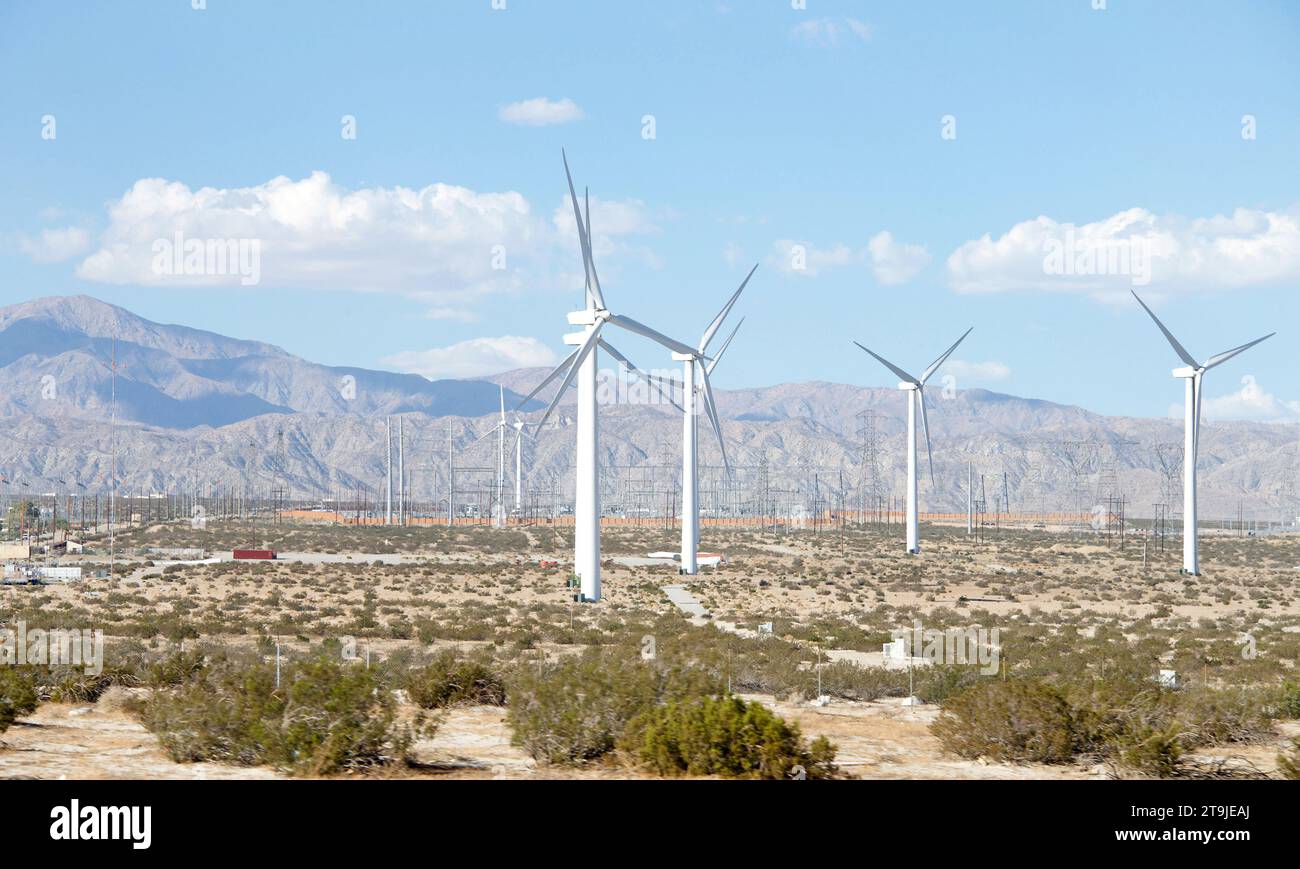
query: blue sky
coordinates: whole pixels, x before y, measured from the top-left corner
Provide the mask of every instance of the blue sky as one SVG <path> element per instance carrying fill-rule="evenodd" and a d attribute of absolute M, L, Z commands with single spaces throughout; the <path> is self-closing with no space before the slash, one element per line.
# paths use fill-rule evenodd
<path fill-rule="evenodd" d="M 737 310 L 748 319 L 714 381 L 725 388 L 814 379 L 892 386 L 888 373 L 849 343 L 856 339 L 906 368 L 921 369 L 969 325 L 976 327 L 950 370 L 960 387 L 978 386 L 1120 414 L 1165 415 L 1183 396 L 1169 372 L 1178 362 L 1126 291 L 1134 284 L 1194 354 L 1206 356 L 1276 329 L 1282 334 L 1211 375 L 1206 406 L 1209 417 L 1300 420 L 1300 390 L 1289 350 L 1300 322 L 1300 8 L 1289 2 L 1133 2 L 884 3 L 769 0 L 622 2 L 447 0 L 405 3 L 283 2 L 134 2 L 7 3 L 0 7 L 0 305 L 50 294 L 87 293 L 156 319 L 274 343 L 317 362 L 465 375 L 563 354 L 564 315 L 581 301 L 579 248 L 565 206 L 560 147 L 567 147 L 578 184 L 591 186 L 598 261 L 609 306 L 693 342 L 754 261 L 763 264 Z M 189 238 L 242 237 L 260 242 L 259 283 L 244 287 L 238 275 L 160 275 L 150 245 L 179 231 Z M 1076 239 L 1082 251 L 1112 244 L 1135 258 L 1103 275 L 1061 275 L 1046 268 L 1045 251 Z M 667 353 L 637 338 L 617 342 L 641 367 L 668 367 Z M 345 115 L 355 119 L 355 138 L 344 138 Z"/>

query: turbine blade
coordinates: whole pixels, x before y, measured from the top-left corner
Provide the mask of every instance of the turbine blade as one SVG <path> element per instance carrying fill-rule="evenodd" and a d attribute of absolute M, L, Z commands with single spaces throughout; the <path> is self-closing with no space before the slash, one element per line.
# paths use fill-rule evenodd
<path fill-rule="evenodd" d="M 1224 352 L 1218 354 L 1210 358 L 1204 366 L 1206 371 L 1229 360 L 1239 354 L 1271 337 L 1276 334 L 1275 332 L 1248 343 Z"/>
<path fill-rule="evenodd" d="M 744 290 L 758 267 L 756 263 L 739 287 L 723 307 L 706 330 L 700 342 L 699 353 L 705 353 L 709 344 Z"/>
<path fill-rule="evenodd" d="M 706 368 L 706 373 L 711 374 L 724 354 L 745 320 L 743 317 L 727 338 L 719 351 Z"/>
<path fill-rule="evenodd" d="M 932 491 L 934 487 L 934 474 L 931 442 L 928 424 L 928 418 L 923 388 L 917 389 L 917 400 L 919 401 L 926 445 L 929 468 L 929 479 Z"/>
<path fill-rule="evenodd" d="M 1144 302 L 1137 296 L 1136 292 L 1131 290 L 1134 297 L 1148 314 L 1164 335 L 1181 360 L 1192 368 L 1201 368 L 1199 364 L 1185 349 Z"/>
<path fill-rule="evenodd" d="M 711 384 L 707 373 L 701 365 L 703 394 L 706 413 L 709 418 L 717 438 L 720 450 L 728 476 L 732 474 L 724 443 Z M 691 401 L 691 396 L 686 398 Z"/>
<path fill-rule="evenodd" d="M 598 288 L 592 280 L 592 271 L 593 267 L 591 246 L 586 231 L 586 226 L 578 202 L 565 151 L 561 150 L 576 223 L 580 239 L 580 244 L 584 262 L 584 272 L 587 283 L 587 293 L 590 299 L 594 300 L 598 308 L 605 308 L 604 301 Z"/>
<path fill-rule="evenodd" d="M 640 370 L 624 355 L 602 338 L 598 345 L 617 360 L 625 365 L 629 371 L 654 388 L 657 394 L 678 409 L 684 411 L 670 396 L 665 394 L 659 384 L 656 382 L 657 378 L 653 378 Z"/>
<path fill-rule="evenodd" d="M 539 383 L 520 403 L 515 409 L 516 414 L 543 389 L 558 376 L 565 371 L 575 358 L 580 351 L 580 348 L 575 348 L 568 356 Z"/>
<path fill-rule="evenodd" d="M 605 305 L 602 291 L 594 258 L 594 246 L 591 225 L 589 201 L 589 191 L 584 190 L 585 204 L 586 234 L 587 240 L 591 280 L 597 302 L 597 307 L 603 309 Z"/>
<path fill-rule="evenodd" d="M 920 381 L 864 346 L 855 341 L 853 343 L 883 364 L 902 380 L 919 385 Z"/>
<path fill-rule="evenodd" d="M 582 345 L 575 351 L 576 355 L 560 387 L 547 410 L 535 428 L 539 430 L 543 427 L 553 412 L 579 369 L 599 340 L 599 336 L 603 323 L 598 321 Z"/>
<path fill-rule="evenodd" d="M 920 383 L 923 384 L 935 373 L 969 334 L 974 330 L 972 326 L 943 354 L 928 367 L 920 378 Z"/>
<path fill-rule="evenodd" d="M 499 384 L 500 394 L 500 414 L 501 424 L 504 426 L 505 422 L 504 389 L 503 385 Z"/>
<path fill-rule="evenodd" d="M 655 341 L 665 347 L 675 352 L 695 356 L 697 351 L 693 348 L 669 337 L 631 318 L 619 315 L 609 315 L 608 322 L 619 327 Z"/>

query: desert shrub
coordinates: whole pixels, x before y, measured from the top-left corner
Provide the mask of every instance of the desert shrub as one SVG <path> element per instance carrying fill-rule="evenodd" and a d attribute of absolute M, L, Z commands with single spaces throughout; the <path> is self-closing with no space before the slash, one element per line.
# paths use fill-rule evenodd
<path fill-rule="evenodd" d="M 1278 690 L 1271 705 L 1271 711 L 1274 717 L 1285 719 L 1300 719 L 1300 681 L 1286 680 Z"/>
<path fill-rule="evenodd" d="M 1292 742 L 1291 751 L 1282 753 L 1278 757 L 1279 770 L 1284 778 L 1292 780 L 1300 780 L 1300 738 Z"/>
<path fill-rule="evenodd" d="M 149 664 L 145 679 L 150 686 L 158 687 L 175 686 L 183 684 L 198 676 L 208 662 L 206 656 L 199 649 L 168 654 Z"/>
<path fill-rule="evenodd" d="M 914 670 L 914 687 L 916 696 L 927 703 L 939 703 L 977 683 L 981 678 L 980 668 L 973 666 L 933 666 Z"/>
<path fill-rule="evenodd" d="M 631 720 L 618 744 L 634 763 L 645 766 L 662 775 L 710 775 L 756 779 L 785 779 L 801 768 L 809 779 L 833 777 L 837 771 L 833 763 L 835 749 L 823 736 L 806 745 L 797 725 L 791 725 L 760 704 L 729 696 L 701 697 L 672 702 L 643 711 Z"/>
<path fill-rule="evenodd" d="M 1205 745 L 1248 742 L 1257 740 L 1271 731 L 1265 697 L 1259 692 L 1248 690 L 1221 690 L 1198 688 L 1178 693 L 1178 718 L 1185 733 L 1183 744 L 1189 748 Z"/>
<path fill-rule="evenodd" d="M 1184 751 L 1182 727 L 1175 723 L 1166 724 L 1162 727 L 1144 723 L 1127 727 L 1114 733 L 1105 745 L 1110 754 L 1123 766 L 1161 777 L 1168 777 L 1177 773 Z"/>
<path fill-rule="evenodd" d="M 507 688 L 508 720 L 513 732 L 513 741 L 537 760 L 553 764 L 575 764 L 595 759 L 611 751 L 633 716 L 659 703 L 720 692 L 717 680 L 698 670 L 676 668 L 665 670 L 615 650 L 588 649 L 579 655 L 567 657 L 559 663 L 538 669 L 524 665 L 516 670 Z"/>
<path fill-rule="evenodd" d="M 39 699 L 32 678 L 26 670 L 12 667 L 0 667 L 0 733 L 5 732 L 17 717 L 31 713 L 38 707 Z"/>
<path fill-rule="evenodd" d="M 96 703 L 107 689 L 114 686 L 134 687 L 141 683 L 135 672 L 129 667 L 110 666 L 103 668 L 98 674 L 86 674 L 83 669 L 72 667 L 59 668 L 52 673 L 52 684 L 50 690 L 51 699 L 57 702 L 72 703 Z"/>
<path fill-rule="evenodd" d="M 480 705 L 504 705 L 506 695 L 503 677 L 486 664 L 478 661 L 458 659 L 454 653 L 444 652 L 426 666 L 409 670 L 406 675 L 405 686 L 413 703 L 427 709 L 441 708 L 462 703 Z"/>
<path fill-rule="evenodd" d="M 368 670 L 322 658 L 286 664 L 280 689 L 275 686 L 275 666 L 259 662 L 247 668 L 227 666 L 202 670 L 177 689 L 155 691 L 140 713 L 145 726 L 157 735 L 171 759 L 181 762 L 212 760 L 246 765 L 269 764 L 296 774 L 320 774 L 384 765 L 404 757 L 416 731 L 428 727 L 422 719 L 413 729 L 395 723 L 395 702 L 390 691 L 382 690 Z"/>
<path fill-rule="evenodd" d="M 973 758 L 982 756 L 998 760 L 1058 763 L 1069 761 L 1079 748 L 1083 737 L 1073 707 L 1059 689 L 1040 681 L 1018 680 L 981 682 L 945 701 L 942 706 L 943 714 L 930 728 L 946 749 L 962 757 Z"/>

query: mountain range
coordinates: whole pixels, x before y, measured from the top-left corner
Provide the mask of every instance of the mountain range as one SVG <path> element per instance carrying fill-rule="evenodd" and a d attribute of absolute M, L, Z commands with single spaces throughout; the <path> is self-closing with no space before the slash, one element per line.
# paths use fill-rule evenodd
<path fill-rule="evenodd" d="M 284 488 L 293 498 L 312 499 L 378 491 L 385 473 L 385 416 L 404 416 L 411 497 L 419 503 L 445 497 L 450 444 L 463 493 L 494 479 L 500 388 L 510 409 L 546 375 L 544 369 L 522 369 L 480 379 L 432 381 L 418 375 L 315 364 L 274 346 L 183 326 L 158 324 L 88 296 L 40 298 L 0 310 L 0 492 L 106 492 L 114 467 L 122 492 Z M 1177 465 L 1181 460 L 1182 420 L 1108 417 L 1073 406 L 973 389 L 929 394 L 935 475 L 928 481 L 922 446 L 922 509 L 964 510 L 968 462 L 990 507 L 1005 496 L 1013 510 L 1086 510 L 1110 492 L 1128 497 L 1131 512 L 1148 517 L 1156 501 L 1177 501 Z M 868 428 L 875 428 L 875 492 L 902 495 L 906 407 L 897 389 L 807 382 L 716 392 L 733 473 L 730 489 L 711 430 L 700 429 L 704 502 L 766 489 L 774 500 L 854 503 L 873 475 L 864 471 Z M 1239 507 L 1260 519 L 1295 515 L 1295 471 L 1300 425 L 1217 421 L 1203 425 L 1200 474 L 1203 515 L 1235 516 Z M 670 405 L 617 403 L 602 407 L 600 452 L 607 505 L 629 509 L 635 501 L 652 503 L 674 487 L 680 466 L 681 416 Z M 568 499 L 572 490 L 572 429 L 567 427 L 571 390 L 551 425 L 525 444 L 525 476 L 540 499 Z M 536 421 L 541 403 L 534 401 L 523 418 Z"/>

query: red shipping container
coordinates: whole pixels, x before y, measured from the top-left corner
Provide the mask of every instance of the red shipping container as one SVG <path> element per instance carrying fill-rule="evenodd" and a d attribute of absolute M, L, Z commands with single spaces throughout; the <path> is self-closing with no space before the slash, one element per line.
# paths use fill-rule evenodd
<path fill-rule="evenodd" d="M 276 559 L 276 552 L 273 550 L 255 549 L 237 549 L 233 551 L 232 555 L 235 560 L 272 560 Z"/>

